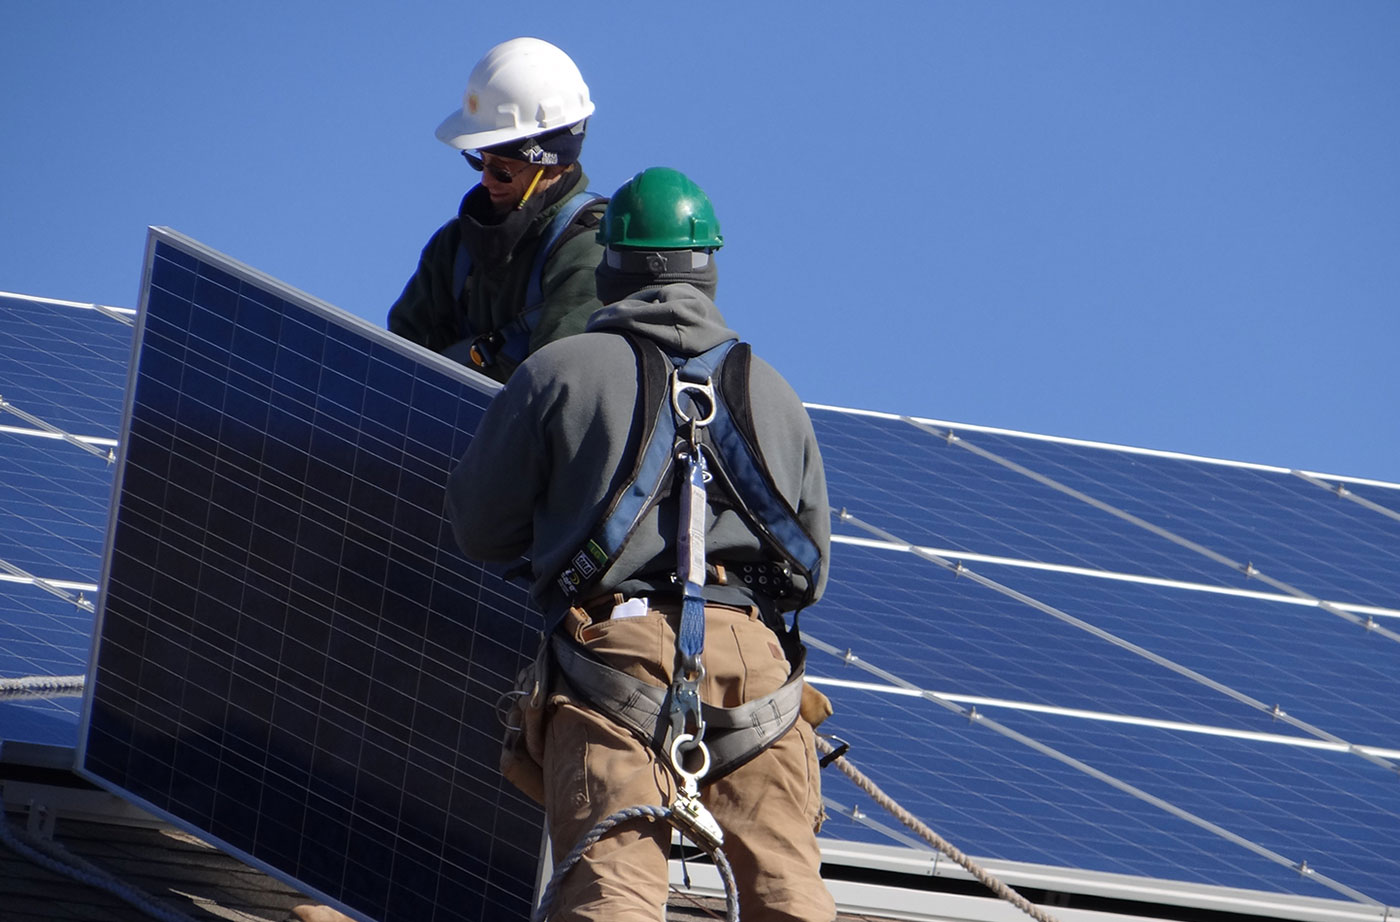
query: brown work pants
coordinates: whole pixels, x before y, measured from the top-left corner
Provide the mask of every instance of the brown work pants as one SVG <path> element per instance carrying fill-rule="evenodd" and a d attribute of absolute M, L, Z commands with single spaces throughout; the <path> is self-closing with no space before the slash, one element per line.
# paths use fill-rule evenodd
<path fill-rule="evenodd" d="M 800 717 L 794 727 L 771 747 L 723 778 L 702 786 L 702 800 L 724 831 L 723 851 L 733 868 L 744 922 L 830 922 L 835 916 L 834 903 L 820 876 L 816 832 L 823 814 L 812 726 Z M 560 861 L 599 821 L 620 810 L 639 805 L 670 806 L 677 786 L 675 777 L 649 747 L 609 718 L 562 695 L 553 696 L 546 731 L 544 768 L 546 809 L 555 859 Z M 663 917 L 669 891 L 668 863 L 672 826 L 642 817 L 617 825 L 589 849 L 561 883 L 550 918 L 575 922 L 655 922 Z M 710 604 L 707 608 L 702 700 L 729 708 L 778 689 L 790 672 L 776 635 L 750 610 Z M 607 664 L 658 686 L 670 685 L 678 614 L 649 610 L 644 616 L 593 621 L 582 609 L 574 609 L 561 627 Z"/>

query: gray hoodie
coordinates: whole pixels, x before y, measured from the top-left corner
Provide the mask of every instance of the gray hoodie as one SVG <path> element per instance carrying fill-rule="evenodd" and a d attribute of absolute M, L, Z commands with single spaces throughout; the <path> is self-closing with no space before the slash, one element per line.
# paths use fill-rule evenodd
<path fill-rule="evenodd" d="M 649 338 L 678 355 L 696 355 L 735 336 L 710 298 L 691 285 L 681 283 L 645 290 L 596 312 L 583 333 L 548 344 L 524 361 L 488 408 L 465 455 L 448 479 L 447 512 L 459 545 L 468 558 L 504 562 L 525 555 L 532 561 L 534 599 L 547 615 L 558 615 L 566 603 L 554 584 L 561 569 L 592 534 L 615 487 L 627 476 L 632 462 L 628 442 L 638 395 L 636 358 L 621 331 Z M 750 401 L 762 452 L 779 489 L 827 560 L 831 525 L 824 472 L 810 419 L 795 392 L 770 365 L 755 356 L 751 366 Z M 676 569 L 674 503 L 663 503 L 644 518 L 627 548 L 591 592 L 680 598 L 667 576 Z M 714 562 L 769 560 L 759 540 L 734 511 L 724 511 L 717 518 L 711 510 L 706 537 L 707 558 Z M 721 601 L 749 601 L 743 587 L 706 592 Z M 823 564 L 817 595 L 823 590 L 827 568 Z"/>

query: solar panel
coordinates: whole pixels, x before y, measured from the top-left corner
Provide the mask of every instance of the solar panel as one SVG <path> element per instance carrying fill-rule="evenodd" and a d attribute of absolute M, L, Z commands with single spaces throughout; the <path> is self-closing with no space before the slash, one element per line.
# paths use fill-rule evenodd
<path fill-rule="evenodd" d="M 84 773 L 313 893 L 376 920 L 452 920 L 525 917 L 534 887 L 543 816 L 497 775 L 498 702 L 538 639 L 522 590 L 458 556 L 441 513 L 446 475 L 463 450 L 495 385 L 166 230 L 151 231 L 134 366 L 81 762 Z"/>
<path fill-rule="evenodd" d="M 20 295 L 0 294 L 0 678 L 7 682 L 77 676 L 86 672 L 91 642 L 92 613 L 112 490 L 111 452 L 115 446 L 131 345 L 132 321 L 129 311 Z M 79 701 L 75 694 L 40 698 L 31 693 L 7 693 L 0 701 L 0 744 L 21 743 L 70 748 L 77 744 Z"/>

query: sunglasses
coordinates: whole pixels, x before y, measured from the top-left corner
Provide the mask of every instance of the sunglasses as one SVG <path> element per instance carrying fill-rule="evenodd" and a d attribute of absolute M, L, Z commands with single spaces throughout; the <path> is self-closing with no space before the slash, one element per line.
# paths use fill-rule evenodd
<path fill-rule="evenodd" d="M 495 164 L 488 166 L 481 157 L 476 156 L 469 151 L 463 149 L 462 155 L 469 165 L 478 172 L 488 172 L 497 181 L 503 184 L 509 184 L 519 175 L 507 169 Z"/>

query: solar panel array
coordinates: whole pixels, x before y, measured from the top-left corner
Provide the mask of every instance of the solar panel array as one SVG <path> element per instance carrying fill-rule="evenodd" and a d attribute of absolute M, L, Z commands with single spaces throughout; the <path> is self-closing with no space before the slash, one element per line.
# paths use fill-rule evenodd
<path fill-rule="evenodd" d="M 0 745 L 27 744 L 73 748 L 77 742 L 80 701 L 76 696 L 38 697 L 20 691 L 25 687 L 62 688 L 61 680 L 86 674 L 91 642 L 93 610 L 112 486 L 111 456 L 121 423 L 121 401 L 127 375 L 134 312 L 9 294 L 0 296 L 0 683 Z"/>
<path fill-rule="evenodd" d="M 833 506 L 842 509 L 828 595 L 804 620 L 804 634 L 819 651 L 808 666 L 837 707 L 827 730 L 854 743 L 851 755 L 886 791 L 969 853 L 1001 860 L 1353 902 L 1358 908 L 1400 905 L 1400 532 L 1395 486 L 1038 438 L 904 418 L 818 408 L 812 412 L 827 465 Z M 824 832 L 836 838 L 888 843 L 891 837 L 838 812 Z M 863 795 L 833 778 L 827 793 L 839 805 L 863 805 Z"/>
<path fill-rule="evenodd" d="M 905 806 L 971 855 L 1041 872 L 1067 891 L 1091 892 L 1104 875 L 1122 875 L 1118 890 L 1202 905 L 1229 887 L 1294 901 L 1279 916 L 1378 918 L 1400 902 L 1399 838 L 1400 487 L 831 408 L 812 408 L 838 518 L 828 597 L 802 617 L 811 677 L 837 705 L 824 731 L 853 743 L 850 758 Z M 492 392 L 472 376 L 171 232 L 154 232 L 124 449 L 83 765 L 88 773 L 302 886 L 374 919 L 524 917 L 533 884 L 539 813 L 495 776 L 498 698 L 535 636 L 521 591 L 456 555 L 440 517 L 442 483 Z M 847 856 L 928 849 L 830 768 L 825 843 Z"/>
<path fill-rule="evenodd" d="M 520 590 L 458 557 L 441 513 L 445 480 L 495 387 L 463 370 L 284 287 L 169 232 L 153 230 L 123 445 L 82 766 L 84 773 L 325 898 L 380 921 L 497 919 L 528 916 L 542 832 L 542 814 L 497 775 L 498 701 L 537 642 Z"/>

